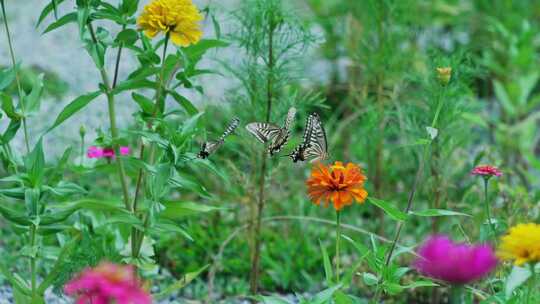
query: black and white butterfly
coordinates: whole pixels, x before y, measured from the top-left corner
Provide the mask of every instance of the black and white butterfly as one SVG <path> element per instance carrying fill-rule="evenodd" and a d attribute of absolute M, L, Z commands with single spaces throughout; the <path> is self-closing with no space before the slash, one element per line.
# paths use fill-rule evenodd
<path fill-rule="evenodd" d="M 262 143 L 269 143 L 268 152 L 271 156 L 280 151 L 283 146 L 288 142 L 290 135 L 290 129 L 293 124 L 296 113 L 296 108 L 291 107 L 288 112 L 285 122 L 284 126 L 282 127 L 269 123 L 257 122 L 250 123 L 246 125 L 246 129 L 253 135 Z"/>
<path fill-rule="evenodd" d="M 306 122 L 302 143 L 296 147 L 292 153 L 288 155 L 294 162 L 305 161 L 309 159 L 313 162 L 324 160 L 328 157 L 326 133 L 321 120 L 317 113 L 311 113 Z"/>
<path fill-rule="evenodd" d="M 225 141 L 225 138 L 233 132 L 237 128 L 239 124 L 239 120 L 238 118 L 234 118 L 229 124 L 226 128 L 222 135 L 216 140 L 211 141 L 207 141 L 202 144 L 200 152 L 197 155 L 197 157 L 203 159 L 208 158 L 210 154 L 214 153 L 218 148 L 222 146 Z"/>

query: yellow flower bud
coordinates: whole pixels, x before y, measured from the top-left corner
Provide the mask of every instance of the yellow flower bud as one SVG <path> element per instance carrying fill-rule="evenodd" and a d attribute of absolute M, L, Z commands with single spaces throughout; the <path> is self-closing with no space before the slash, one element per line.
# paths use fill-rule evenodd
<path fill-rule="evenodd" d="M 437 77 L 439 81 L 442 85 L 447 85 L 451 79 L 452 69 L 451 67 L 438 67 L 437 69 L 436 67 L 437 73 Z"/>

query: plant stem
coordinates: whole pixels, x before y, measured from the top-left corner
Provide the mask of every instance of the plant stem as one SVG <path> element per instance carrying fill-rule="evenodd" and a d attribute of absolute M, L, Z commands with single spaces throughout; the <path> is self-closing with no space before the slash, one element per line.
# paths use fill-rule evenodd
<path fill-rule="evenodd" d="M 463 299 L 463 286 L 461 285 L 455 285 L 450 288 L 449 300 L 449 304 L 461 304 L 464 302 Z"/>
<path fill-rule="evenodd" d="M 80 154 L 80 164 L 81 168 L 83 166 L 84 156 L 84 149 L 85 143 L 84 136 L 81 136 Z"/>
<path fill-rule="evenodd" d="M 535 265 L 532 261 L 530 264 L 530 267 L 531 275 L 529 279 L 529 283 L 527 291 L 526 300 L 526 304 L 528 304 L 532 303 L 531 300 L 532 295 L 536 284 L 536 280 Z"/>
<path fill-rule="evenodd" d="M 160 74 L 157 83 L 155 101 L 152 118 L 156 117 L 161 108 L 160 101 L 162 94 L 165 90 L 164 74 L 167 51 L 170 38 L 170 34 L 168 31 L 165 38 L 162 56 Z M 144 239 L 144 235 L 142 231 L 140 231 L 133 227 L 131 235 L 132 239 L 132 258 L 138 258 Z M 133 207 L 135 212 L 137 211 L 138 201 L 141 188 L 144 183 L 144 170 L 141 168 L 138 173 L 134 199 L 133 202 Z M 150 147 L 149 164 L 153 165 L 156 151 L 154 146 Z M 145 151 L 145 145 L 141 142 L 141 146 L 139 158 L 143 162 Z M 143 220 L 145 227 L 147 222 L 147 214 L 145 214 Z M 151 129 L 151 122 L 148 122 L 148 128 Z M 166 99 L 166 93 L 163 93 L 163 99 Z"/>
<path fill-rule="evenodd" d="M 484 204 L 487 221 L 489 222 L 489 225 L 493 234 L 493 239 L 496 245 L 497 241 L 497 233 L 490 214 L 490 207 L 488 199 L 488 188 L 489 178 L 484 178 Z"/>
<path fill-rule="evenodd" d="M 251 262 L 250 285 L 250 290 L 252 294 L 257 294 L 259 278 L 259 266 L 260 254 L 261 236 L 260 238 L 261 223 L 264 206 L 264 191 L 267 160 L 267 151 L 264 150 L 261 157 L 262 161 L 260 169 L 259 191 L 254 230 L 254 251 L 252 255 Z M 272 16 L 270 16 L 270 20 L 268 36 L 268 51 L 267 74 L 267 94 L 266 115 L 266 122 L 270 121 L 273 98 L 273 73 L 274 65 L 273 42 L 273 37 L 275 28 Z"/>
<path fill-rule="evenodd" d="M 16 82 L 18 90 L 19 100 L 19 104 L 23 113 L 22 121 L 26 150 L 28 154 L 30 151 L 26 119 L 25 115 L 26 115 L 23 98 L 24 94 L 23 92 L 18 69 L 16 63 L 15 55 L 12 43 L 11 36 L 7 19 L 5 8 L 4 0 L 0 0 L 0 3 L 2 11 L 2 15 L 6 32 L 10 54 L 11 59 L 12 63 L 12 67 L 15 71 Z"/>
<path fill-rule="evenodd" d="M 118 142 L 118 131 L 116 123 L 115 104 L 113 89 L 110 84 L 109 78 L 107 73 L 103 67 L 99 66 L 98 68 L 104 85 L 106 89 L 106 95 L 108 103 L 108 107 L 110 126 L 112 140 L 114 149 L 117 155 L 119 155 L 120 146 Z M 128 211 L 132 212 L 134 211 L 130 201 L 127 181 L 127 177 L 123 160 L 120 156 L 116 160 L 118 172 L 123 194 L 123 199 L 125 207 Z M 87 26 L 91 35 L 92 40 L 97 49 L 98 42 L 91 22 L 88 22 Z M 119 63 L 120 59 L 117 59 L 117 63 Z"/>
<path fill-rule="evenodd" d="M 340 211 L 336 211 L 336 284 L 340 284 L 340 248 L 341 228 L 341 222 Z"/>
<path fill-rule="evenodd" d="M 36 235 L 36 227 L 33 223 L 30 227 L 30 249 L 32 252 L 32 254 L 30 258 L 30 263 L 31 283 L 32 299 L 33 301 L 36 295 L 36 287 L 37 289 L 36 279 L 37 275 L 36 270 L 36 258 L 34 255 L 33 248 L 35 247 Z"/>
<path fill-rule="evenodd" d="M 412 208 L 413 201 L 418 187 L 429 151 L 431 145 L 434 140 L 430 138 L 429 144 L 424 145 L 423 152 L 419 161 L 419 165 L 415 175 L 413 185 L 409 194 L 407 205 L 405 210 L 405 214 L 408 214 Z M 389 265 L 394 251 L 399 240 L 404 223 L 400 221 L 397 225 L 396 233 L 389 251 L 386 257 L 385 264 L 385 268 Z M 441 110 L 443 105 L 445 92 L 446 92 L 446 87 L 443 87 L 441 93 L 437 97 L 437 109 L 431 124 L 432 129 L 436 127 Z M 377 303 L 381 293 L 378 288 L 375 298 L 375 303 Z"/>

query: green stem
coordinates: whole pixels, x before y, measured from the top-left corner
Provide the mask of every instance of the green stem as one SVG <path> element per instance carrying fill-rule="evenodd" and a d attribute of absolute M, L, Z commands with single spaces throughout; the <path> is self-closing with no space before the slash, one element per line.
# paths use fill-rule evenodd
<path fill-rule="evenodd" d="M 430 138 L 430 142 L 424 146 L 423 151 L 419 160 L 419 165 L 415 175 L 413 185 L 409 194 L 407 205 L 405 210 L 405 214 L 408 214 L 412 208 L 413 203 L 414 199 L 424 168 L 426 159 L 427 159 L 433 139 Z M 397 223 L 397 227 L 396 232 L 389 251 L 386 257 L 385 263 L 385 267 L 389 266 L 391 260 L 397 244 L 399 240 L 404 224 L 405 223 L 401 221 Z M 436 128 L 438 120 L 444 101 L 444 98 L 446 90 L 446 87 L 443 87 L 442 91 L 437 97 L 437 108 L 433 119 L 431 125 L 432 128 Z M 375 303 L 377 303 L 382 293 L 378 288 L 374 299 Z"/>
<path fill-rule="evenodd" d="M 110 124 L 111 136 L 116 155 L 120 155 L 119 151 L 120 147 L 118 140 L 119 134 L 116 122 L 115 103 L 114 94 L 111 87 L 108 75 L 103 67 L 98 67 L 103 83 L 106 89 L 106 95 L 108 104 L 109 120 Z M 127 176 L 123 160 L 121 157 L 117 157 L 116 162 L 123 195 L 123 199 L 125 207 L 128 211 L 132 212 L 134 211 L 130 201 L 127 180 Z M 98 42 L 92 25 L 89 21 L 87 25 L 93 42 L 97 48 Z"/>
<path fill-rule="evenodd" d="M 340 248 L 341 228 L 341 222 L 340 211 L 336 211 L 336 283 L 339 284 L 340 282 Z"/>
<path fill-rule="evenodd" d="M 36 237 L 36 227 L 33 223 L 30 227 L 30 245 L 32 253 L 32 255 L 30 258 L 30 263 L 31 283 L 32 299 L 33 299 L 37 296 L 36 293 L 37 286 L 36 281 L 37 274 L 36 271 L 36 258 L 34 255 L 33 248 L 35 247 Z"/>
<path fill-rule="evenodd" d="M 526 300 L 526 304 L 529 304 L 534 302 L 531 302 L 533 291 L 535 288 L 536 283 L 536 279 L 535 264 L 531 262 L 530 265 L 530 267 L 531 275 L 529 279 L 529 283 L 527 291 Z"/>
<path fill-rule="evenodd" d="M 19 72 L 16 63 L 15 55 L 12 43 L 12 41 L 6 14 L 4 0 L 0 0 L 0 3 L 2 11 L 2 15 L 6 32 L 10 54 L 13 69 L 15 70 L 16 84 L 17 84 L 19 99 L 19 104 L 23 113 L 22 121 L 26 150 L 28 154 L 30 151 L 27 127 L 26 121 L 23 97 L 24 95 L 21 84 Z"/>
<path fill-rule="evenodd" d="M 85 143 L 84 136 L 81 136 L 80 154 L 80 166 L 82 167 L 84 163 L 84 155 L 85 155 L 84 151 Z"/>
<path fill-rule="evenodd" d="M 165 61 L 171 33 L 167 32 L 165 39 L 162 56 L 161 65 L 161 70 L 157 84 L 154 108 L 152 115 L 152 119 L 156 117 L 161 108 L 161 104 L 160 100 L 162 97 L 165 103 L 166 94 L 165 85 Z M 132 240 L 132 258 L 138 258 L 144 239 L 144 235 L 142 231 L 137 230 L 136 228 L 132 228 L 131 236 Z M 141 168 L 138 173 L 135 194 L 133 202 L 133 207 L 136 213 L 141 188 L 144 183 L 144 172 Z M 153 164 L 155 160 L 156 149 L 154 145 L 150 146 L 149 164 Z M 139 157 L 141 161 L 144 159 L 145 146 L 141 142 L 141 148 Z M 144 214 L 143 223 L 147 223 L 148 219 L 148 214 Z M 147 127 L 151 128 L 151 122 L 149 122 Z"/>
<path fill-rule="evenodd" d="M 464 303 L 463 298 L 463 289 L 464 289 L 462 285 L 454 285 L 456 286 L 452 286 L 450 290 L 449 301 L 450 299 L 449 304 L 460 304 Z"/>
<path fill-rule="evenodd" d="M 265 203 L 265 194 L 264 190 L 267 167 L 267 151 L 263 151 L 261 156 L 262 160 L 260 170 L 259 191 L 259 195 L 256 207 L 256 215 L 253 234 L 254 240 L 254 249 L 251 257 L 250 290 L 252 294 L 256 294 L 258 290 L 259 279 L 261 236 L 260 234 L 263 211 Z M 270 122 L 273 101 L 274 97 L 274 88 L 273 75 L 275 62 L 274 61 L 274 48 L 273 41 L 275 26 L 273 23 L 273 17 L 270 15 L 270 20 L 268 34 L 268 59 L 266 69 L 267 67 L 266 100 L 266 122 Z M 253 223 L 253 219 L 251 219 L 251 223 Z"/>
<path fill-rule="evenodd" d="M 497 241 L 497 233 L 494 224 L 493 224 L 490 212 L 490 207 L 488 197 L 488 188 L 489 178 L 484 178 L 484 204 L 486 216 L 488 222 L 491 229 L 493 235 L 493 239 L 496 245 Z"/>

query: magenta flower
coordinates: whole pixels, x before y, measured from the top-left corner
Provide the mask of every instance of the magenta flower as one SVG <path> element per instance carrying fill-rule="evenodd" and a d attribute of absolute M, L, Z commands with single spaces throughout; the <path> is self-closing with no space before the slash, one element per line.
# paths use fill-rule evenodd
<path fill-rule="evenodd" d="M 473 175 L 478 175 L 487 178 L 494 176 L 498 177 L 502 176 L 502 172 L 496 167 L 488 165 L 481 165 L 474 168 L 471 173 Z"/>
<path fill-rule="evenodd" d="M 130 148 L 126 146 L 122 146 L 121 148 L 120 146 L 120 154 L 124 156 L 127 155 L 131 154 L 130 153 Z"/>
<path fill-rule="evenodd" d="M 110 148 L 101 148 L 94 146 L 92 146 L 88 148 L 87 154 L 88 158 L 98 158 L 96 159 L 103 158 L 115 158 L 115 153 L 114 149 Z M 130 154 L 130 148 L 127 146 L 123 146 L 121 147 L 120 148 L 120 155 L 124 156 Z"/>
<path fill-rule="evenodd" d="M 149 304 L 153 301 L 150 296 L 140 285 L 140 283 L 136 277 L 133 267 L 116 265 L 111 263 L 102 263 L 94 268 L 89 268 L 85 270 L 74 279 L 73 279 L 64 286 L 64 290 L 67 295 L 73 296 L 77 299 L 76 304 L 109 304 L 113 303 L 122 304 Z"/>
<path fill-rule="evenodd" d="M 90 158 L 102 158 L 103 156 L 103 151 L 102 149 L 95 146 L 92 146 L 88 148 L 87 153 L 87 157 Z"/>
<path fill-rule="evenodd" d="M 489 245 L 472 245 L 455 243 L 446 236 L 442 235 L 436 235 L 428 238 L 426 242 L 419 248 L 417 252 L 419 256 L 413 263 L 414 267 L 423 275 L 457 285 L 466 284 L 475 281 L 484 277 L 494 269 L 497 264 L 497 259 L 492 249 Z"/>

